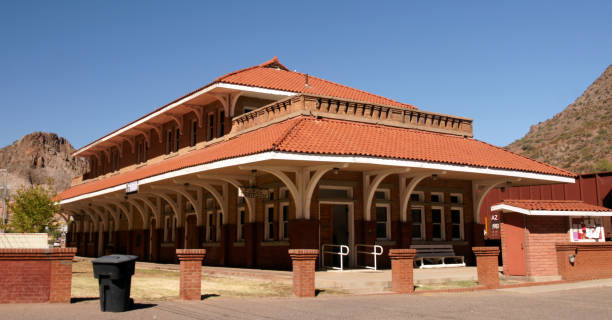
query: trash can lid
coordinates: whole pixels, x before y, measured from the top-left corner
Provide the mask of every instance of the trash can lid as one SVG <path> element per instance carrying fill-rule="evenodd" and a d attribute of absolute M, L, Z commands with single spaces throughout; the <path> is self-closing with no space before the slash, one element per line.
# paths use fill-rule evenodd
<path fill-rule="evenodd" d="M 103 256 L 95 259 L 91 262 L 95 264 L 97 263 L 104 264 L 116 264 L 137 260 L 138 257 L 133 255 L 127 255 L 113 254 L 111 255 Z"/>

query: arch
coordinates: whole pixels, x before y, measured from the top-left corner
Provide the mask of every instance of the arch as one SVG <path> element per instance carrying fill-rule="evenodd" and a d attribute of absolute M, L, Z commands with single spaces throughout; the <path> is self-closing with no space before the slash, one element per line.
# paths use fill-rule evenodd
<path fill-rule="evenodd" d="M 160 218 L 160 211 L 155 205 L 152 201 L 145 196 L 135 195 L 131 195 L 132 198 L 140 200 L 146 205 L 149 207 L 150 211 L 153 215 L 153 217 L 159 220 Z"/>
<path fill-rule="evenodd" d="M 202 215 L 201 204 L 188 192 L 180 187 L 176 186 L 153 186 L 152 188 L 165 190 L 172 191 L 176 192 L 186 198 L 192 205 L 196 213 L 197 225 L 200 226 L 202 225 Z M 181 216 L 180 218 L 182 221 L 185 217 Z"/>
<path fill-rule="evenodd" d="M 489 180 L 473 181 L 472 188 L 474 200 L 473 202 L 474 208 L 473 207 L 474 213 L 474 223 L 481 224 L 480 219 L 480 209 L 482 205 L 484 199 L 489 192 L 493 189 L 501 184 L 506 183 L 507 179 L 501 179 L 497 180 Z M 483 189 L 481 193 L 479 193 L 479 189 Z"/>
<path fill-rule="evenodd" d="M 410 197 L 415 188 L 420 182 L 426 178 L 430 177 L 433 173 L 425 173 L 423 174 L 418 174 L 407 176 L 400 176 L 400 219 L 403 223 L 407 221 L 407 217 L 408 205 Z M 411 180 L 406 187 L 406 181 L 409 177 Z"/>
<path fill-rule="evenodd" d="M 225 199 L 222 194 L 217 191 L 213 186 L 208 183 L 201 181 L 200 181 L 195 180 L 190 182 L 190 184 L 200 187 L 210 192 L 218 203 L 221 208 L 221 209 L 223 216 L 224 223 L 227 223 L 228 216 L 227 203 L 223 200 Z M 227 188 L 225 188 L 225 192 L 223 193 L 227 193 Z"/>
<path fill-rule="evenodd" d="M 201 179 L 208 180 L 220 180 L 228 183 L 235 187 L 235 188 L 240 189 L 243 184 L 245 183 L 241 183 L 238 179 L 226 176 L 200 174 L 196 176 Z M 255 222 L 255 199 L 249 198 L 245 198 L 245 202 L 249 213 L 249 222 Z M 186 181 L 191 182 L 192 181 Z"/>
<path fill-rule="evenodd" d="M 133 230 L 133 218 L 128 208 L 119 201 L 114 201 L 110 200 L 104 201 L 106 200 L 99 200 L 99 202 L 110 204 L 114 205 L 119 210 L 121 210 L 126 217 L 128 221 L 128 230 Z M 117 217 L 117 225 L 121 224 L 120 223 L 120 220 L 118 216 Z M 118 226 L 117 229 L 118 231 Z"/>
<path fill-rule="evenodd" d="M 378 187 L 383 180 L 387 177 L 392 174 L 406 172 L 410 170 L 410 168 L 404 168 L 400 169 L 389 169 L 378 171 L 365 172 L 363 185 L 364 189 L 364 221 L 371 221 L 371 208 L 373 200 L 374 195 Z M 375 175 L 375 178 L 370 183 L 370 177 Z"/>
<path fill-rule="evenodd" d="M 169 204 L 172 209 L 175 216 L 178 216 L 180 213 L 177 203 L 173 200 L 166 194 L 162 192 L 158 192 L 153 190 L 149 190 L 151 191 L 143 192 L 143 194 L 149 194 L 155 196 L 157 196 L 163 199 Z M 161 212 L 160 215 L 161 217 Z"/>
<path fill-rule="evenodd" d="M 111 208 L 110 204 L 102 202 L 100 202 L 100 206 L 107 210 L 112 218 L 114 222 L 114 229 L 116 229 L 112 231 L 119 231 L 120 224 L 120 220 L 119 216 L 117 212 L 118 209 L 115 209 Z"/>
<path fill-rule="evenodd" d="M 128 199 L 127 202 L 136 208 L 140 215 L 142 220 L 142 227 L 143 229 L 147 229 L 149 220 L 148 219 L 149 214 L 144 205 L 142 205 L 135 200 L 133 199 Z"/>

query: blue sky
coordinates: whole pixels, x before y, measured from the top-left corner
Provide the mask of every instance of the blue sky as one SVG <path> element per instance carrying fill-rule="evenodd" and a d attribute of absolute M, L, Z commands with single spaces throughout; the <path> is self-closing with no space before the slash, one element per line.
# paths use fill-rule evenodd
<path fill-rule="evenodd" d="M 260 63 L 276 56 L 289 68 L 416 105 L 422 109 L 474 118 L 476 138 L 501 146 L 523 136 L 532 124 L 548 119 L 574 101 L 612 62 L 612 2 L 460 1 L 387 2 L 381 1 L 209 1 L 1 1 L 0 9 L 0 148 L 33 131 L 51 131 L 65 137 L 77 148 L 230 71 Z"/>

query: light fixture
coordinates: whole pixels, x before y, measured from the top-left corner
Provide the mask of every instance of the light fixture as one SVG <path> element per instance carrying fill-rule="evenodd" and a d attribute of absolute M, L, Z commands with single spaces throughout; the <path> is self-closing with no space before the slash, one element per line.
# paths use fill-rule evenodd
<path fill-rule="evenodd" d="M 190 185 L 190 183 L 188 182 L 186 182 L 183 184 L 185 188 L 189 187 Z"/>
<path fill-rule="evenodd" d="M 569 262 L 572 266 L 574 266 L 575 260 L 575 254 L 571 254 L 568 256 Z"/>
<path fill-rule="evenodd" d="M 431 178 L 432 178 L 433 181 L 436 181 L 438 177 L 438 175 L 436 174 L 432 174 Z"/>
<path fill-rule="evenodd" d="M 500 188 L 501 192 L 505 192 L 505 186 L 503 186 Z"/>
<path fill-rule="evenodd" d="M 339 173 L 339 168 L 335 167 L 333 169 L 333 174 L 336 175 Z"/>

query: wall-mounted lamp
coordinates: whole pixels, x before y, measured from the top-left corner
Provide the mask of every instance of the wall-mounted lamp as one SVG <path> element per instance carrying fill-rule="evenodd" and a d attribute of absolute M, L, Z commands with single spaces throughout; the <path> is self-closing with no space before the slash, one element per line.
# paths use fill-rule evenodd
<path fill-rule="evenodd" d="M 432 174 L 431 178 L 432 178 L 433 181 L 436 181 L 438 177 L 438 175 L 436 174 Z"/>
<path fill-rule="evenodd" d="M 500 188 L 501 192 L 505 192 L 506 189 L 505 186 L 503 186 Z"/>
<path fill-rule="evenodd" d="M 574 266 L 575 260 L 575 256 L 576 258 L 575 254 L 571 254 L 568 256 L 569 262 L 572 266 Z"/>
<path fill-rule="evenodd" d="M 333 167 L 333 174 L 336 175 L 339 173 L 339 168 L 335 167 L 334 169 Z"/>
<path fill-rule="evenodd" d="M 183 184 L 185 188 L 189 187 L 190 185 L 190 183 L 186 182 Z"/>

